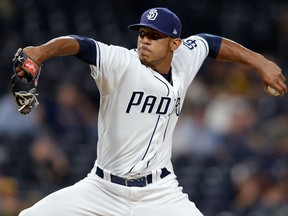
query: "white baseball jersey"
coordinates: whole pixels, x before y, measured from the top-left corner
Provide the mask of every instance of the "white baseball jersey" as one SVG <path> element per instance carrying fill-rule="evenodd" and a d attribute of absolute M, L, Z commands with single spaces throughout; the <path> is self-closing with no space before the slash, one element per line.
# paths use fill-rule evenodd
<path fill-rule="evenodd" d="M 177 121 L 187 88 L 192 81 L 207 55 L 209 51 L 207 42 L 203 38 L 196 36 L 192 36 L 182 41 L 182 45 L 176 51 L 172 63 L 172 85 L 160 74 L 140 63 L 136 50 L 129 50 L 115 46 L 110 46 L 95 41 L 97 57 L 95 66 L 91 65 L 92 73 L 101 94 L 99 117 L 99 128 L 98 155 L 94 167 L 88 176 L 74 185 L 57 191 L 45 197 L 30 208 L 23 210 L 19 216 L 49 216 L 53 215 L 70 216 L 84 215 L 89 216 L 103 215 L 120 216 L 157 216 L 161 215 L 172 216 L 178 215 L 185 216 L 191 215 L 196 216 L 203 216 L 194 203 L 189 200 L 187 195 L 182 192 L 175 175 L 171 174 L 159 180 L 157 173 L 151 177 L 157 180 L 145 187 L 128 187 L 114 183 L 98 176 L 95 172 L 97 166 L 115 175 L 125 176 L 126 178 L 147 175 L 165 167 L 173 173 L 171 161 L 172 134 Z"/>
<path fill-rule="evenodd" d="M 197 73 L 208 54 L 209 50 L 207 42 L 201 37 L 197 36 L 192 36 L 183 40 L 181 46 L 175 51 L 172 63 L 172 75 L 173 85 L 166 80 L 162 75 L 141 63 L 136 50 L 130 50 L 116 46 L 109 46 L 100 42 L 96 42 L 96 66 L 91 64 L 91 71 L 92 75 L 95 80 L 101 94 L 99 116 L 99 137 L 97 149 L 97 158 L 94 169 L 97 165 L 101 168 L 119 176 L 129 176 L 133 177 L 146 175 L 153 170 L 165 167 L 172 171 L 171 158 L 172 136 L 183 102 L 187 89 Z"/>

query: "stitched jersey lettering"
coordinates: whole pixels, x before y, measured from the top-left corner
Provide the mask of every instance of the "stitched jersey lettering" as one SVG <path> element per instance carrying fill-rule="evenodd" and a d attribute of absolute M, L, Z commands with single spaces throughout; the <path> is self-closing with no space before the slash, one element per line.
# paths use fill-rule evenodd
<path fill-rule="evenodd" d="M 144 92 L 140 91 L 137 91 L 132 93 L 130 100 L 127 106 L 126 113 L 130 113 L 133 107 L 138 108 L 140 108 L 140 112 L 143 113 L 151 113 L 163 115 L 167 114 L 171 102 L 171 98 L 167 97 L 157 97 L 153 95 L 144 95 Z"/>
<path fill-rule="evenodd" d="M 191 50 L 197 47 L 197 45 L 196 40 L 187 39 L 189 40 L 184 40 L 183 43 L 183 45 L 187 47 L 187 48 Z"/>

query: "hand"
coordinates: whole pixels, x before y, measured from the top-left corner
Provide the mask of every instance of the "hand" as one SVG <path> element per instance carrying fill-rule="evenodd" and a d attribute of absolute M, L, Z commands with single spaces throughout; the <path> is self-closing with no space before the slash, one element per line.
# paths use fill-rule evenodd
<path fill-rule="evenodd" d="M 260 61 L 258 65 L 259 65 L 258 72 L 260 78 L 263 83 L 264 87 L 264 91 L 269 95 L 271 95 L 268 90 L 267 87 L 270 86 L 274 88 L 280 92 L 281 96 L 284 96 L 287 92 L 288 91 L 287 87 L 285 83 L 286 79 L 283 75 L 281 70 L 275 63 L 264 58 L 262 61 Z"/>
<path fill-rule="evenodd" d="M 31 58 L 27 54 L 23 52 L 23 49 L 19 48 L 15 54 L 13 60 L 13 69 L 14 73 L 11 78 L 11 85 L 13 94 L 18 107 L 18 111 L 22 114 L 28 114 L 35 108 L 40 104 L 37 99 L 37 95 L 36 90 L 41 69 L 42 65 L 40 65 Z"/>
<path fill-rule="evenodd" d="M 24 47 L 23 52 L 39 65 L 41 65 L 42 62 L 39 59 L 40 54 L 39 49 L 38 47 L 37 47 L 30 46 L 25 48 Z M 23 71 L 21 67 L 20 68 L 19 66 L 15 68 L 15 71 L 18 77 L 20 77 L 20 78 L 25 76 L 26 74 L 27 73 Z"/>

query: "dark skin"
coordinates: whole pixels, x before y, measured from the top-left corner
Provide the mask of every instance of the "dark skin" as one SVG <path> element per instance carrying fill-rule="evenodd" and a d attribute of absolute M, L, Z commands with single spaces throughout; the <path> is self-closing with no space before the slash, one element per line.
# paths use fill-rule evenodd
<path fill-rule="evenodd" d="M 180 46 L 182 42 L 180 38 L 172 38 L 162 33 L 146 27 L 142 27 L 139 29 L 139 33 L 137 47 L 139 58 L 143 64 L 149 66 L 154 70 L 160 73 L 164 74 L 168 73 L 170 69 L 174 51 Z"/>
<path fill-rule="evenodd" d="M 285 83 L 286 79 L 283 75 L 281 69 L 273 62 L 267 59 L 262 55 L 252 51 L 235 42 L 222 37 L 222 41 L 216 61 L 222 61 L 233 62 L 247 65 L 255 70 L 263 84 L 264 90 L 269 96 L 270 94 L 267 89 L 269 85 L 280 92 L 281 96 L 284 96 L 288 91 Z M 141 27 L 139 30 L 139 34 L 137 42 L 137 49 L 139 56 L 139 58 L 143 64 L 152 68 L 153 70 L 166 75 L 170 69 L 174 51 L 180 46 L 182 42 L 180 38 L 172 38 L 156 30 L 146 27 Z M 54 39 L 53 39 L 42 45 L 33 47 L 31 46 L 24 48 L 24 52 L 39 64 L 43 63 L 46 60 L 55 56 L 68 56 L 77 54 L 79 50 L 79 43 L 74 38 L 68 37 L 59 37 Z M 22 77 L 26 74 L 19 68 L 17 68 L 18 76 Z"/>
<path fill-rule="evenodd" d="M 262 82 L 264 87 L 264 90 L 269 96 L 270 94 L 267 89 L 268 86 L 271 86 L 280 92 L 281 96 L 287 93 L 287 87 L 285 83 L 286 79 L 283 75 L 281 69 L 273 62 L 267 59 L 262 55 L 258 53 L 252 51 L 230 40 L 223 38 L 221 46 L 217 58 L 218 61 L 230 61 L 250 66 L 256 71 Z"/>

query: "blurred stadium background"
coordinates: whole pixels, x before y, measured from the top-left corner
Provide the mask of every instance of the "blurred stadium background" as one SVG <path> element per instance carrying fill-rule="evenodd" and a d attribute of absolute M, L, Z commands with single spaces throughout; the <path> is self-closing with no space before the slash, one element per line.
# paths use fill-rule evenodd
<path fill-rule="evenodd" d="M 279 64 L 287 77 L 288 41 L 288 1 L 272 0 L 138 0 L 69 0 L 0 0 L 0 158 L 0 216 L 17 216 L 20 210 L 29 206 L 44 196 L 60 188 L 70 185 L 83 178 L 91 169 L 96 156 L 97 128 L 97 114 L 99 94 L 90 74 L 88 66 L 73 57 L 55 58 L 47 61 L 42 70 L 39 88 L 41 106 L 28 116 L 18 114 L 10 89 L 10 77 L 12 73 L 12 58 L 17 49 L 29 45 L 38 45 L 58 36 L 70 34 L 78 34 L 88 36 L 103 42 L 133 48 L 136 43 L 136 34 L 127 31 L 126 26 L 137 21 L 144 10 L 156 6 L 168 7 L 180 16 L 183 24 L 183 37 L 202 32 L 220 35 L 236 41 L 264 55 Z M 264 94 L 263 89 L 255 72 L 244 66 L 227 63 L 220 63 L 207 59 L 189 90 L 175 134 L 173 159 L 176 173 L 181 185 L 205 216 L 288 216 L 288 120 L 287 97 L 270 97 Z"/>

